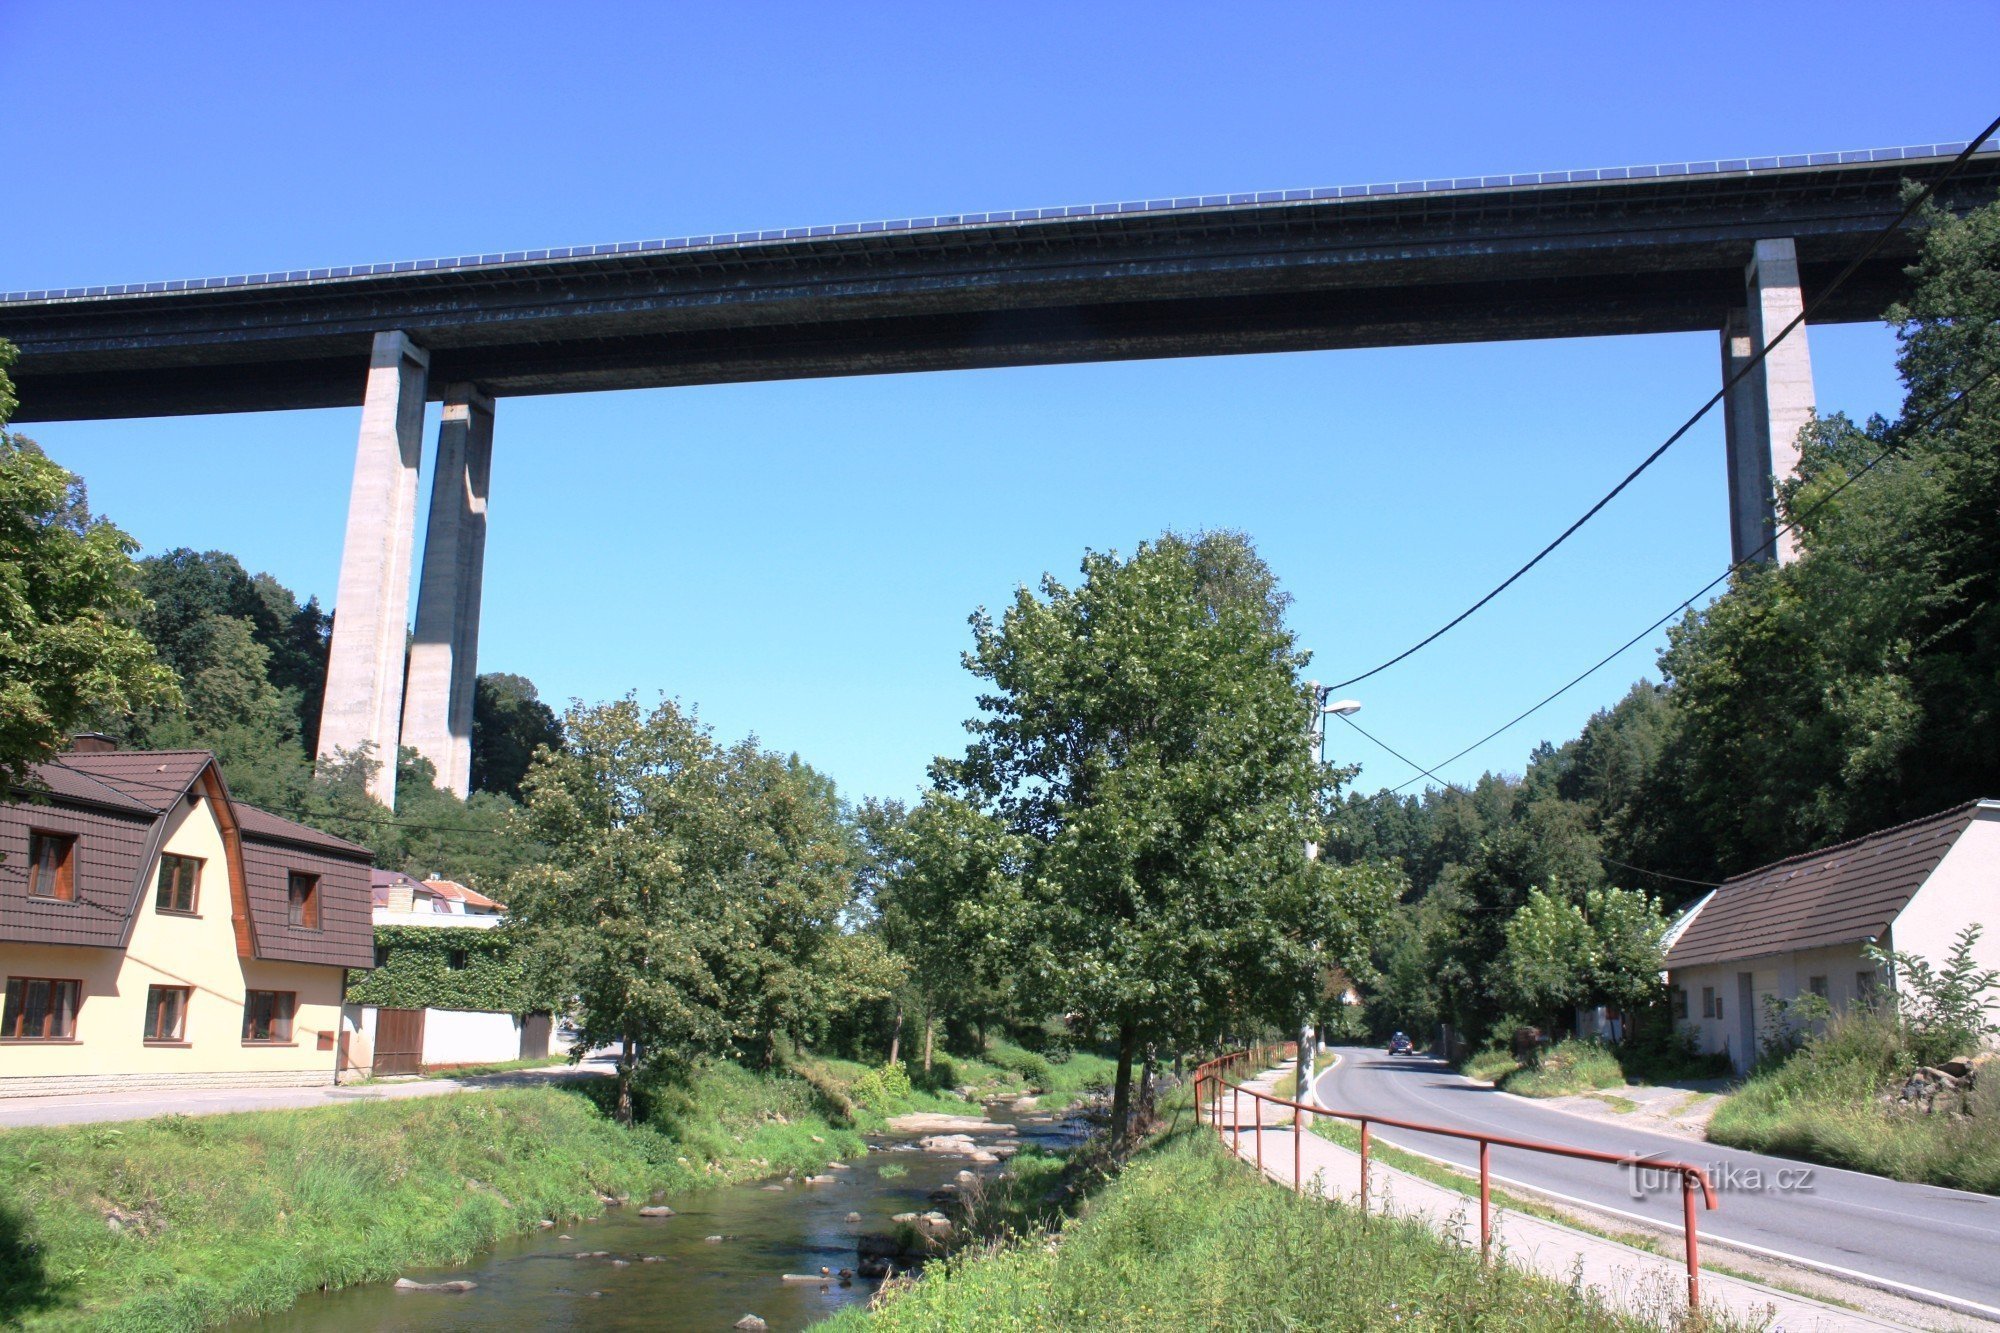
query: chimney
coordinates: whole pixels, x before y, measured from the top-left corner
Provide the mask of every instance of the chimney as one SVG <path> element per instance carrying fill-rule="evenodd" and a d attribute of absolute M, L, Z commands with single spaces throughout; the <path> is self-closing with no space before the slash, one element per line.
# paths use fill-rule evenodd
<path fill-rule="evenodd" d="M 117 752 L 120 748 L 117 739 L 100 732 L 84 732 L 74 736 L 71 741 L 70 752 L 74 754 L 104 754 Z"/>

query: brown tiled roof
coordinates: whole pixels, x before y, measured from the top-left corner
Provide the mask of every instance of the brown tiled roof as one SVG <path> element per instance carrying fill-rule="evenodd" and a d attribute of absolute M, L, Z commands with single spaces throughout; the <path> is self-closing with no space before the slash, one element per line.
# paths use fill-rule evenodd
<path fill-rule="evenodd" d="M 1983 802 L 1975 801 L 1849 842 L 1799 855 L 1730 879 L 1717 889 L 1666 953 L 1666 966 L 1672 969 L 1818 947 L 1857 943 L 1883 934 L 1974 819 Z"/>
<path fill-rule="evenodd" d="M 370 849 L 298 822 L 238 801 L 236 807 L 244 836 L 249 838 L 286 841 L 323 849 L 331 854 L 371 860 L 374 852 Z"/>
<path fill-rule="evenodd" d="M 33 769 L 37 791 L 26 800 L 0 804 L 0 939 L 119 948 L 127 942 L 134 917 L 145 900 L 150 870 L 170 827 L 170 816 L 195 787 L 217 801 L 239 836 L 248 920 L 239 920 L 239 946 L 256 957 L 361 968 L 371 967 L 373 955 L 367 873 L 370 849 L 231 799 L 208 751 L 120 751 L 65 754 Z M 77 834 L 76 902 L 54 903 L 27 897 L 26 847 L 31 829 Z M 321 927 L 311 932 L 288 924 L 287 879 L 293 870 L 317 875 L 321 885 Z"/>
<path fill-rule="evenodd" d="M 99 753 L 67 753 L 37 769 L 45 775 L 60 769 L 89 777 L 156 813 L 166 811 L 181 799 L 199 774 L 215 759 L 211 752 L 190 750 L 186 751 L 122 751 Z"/>

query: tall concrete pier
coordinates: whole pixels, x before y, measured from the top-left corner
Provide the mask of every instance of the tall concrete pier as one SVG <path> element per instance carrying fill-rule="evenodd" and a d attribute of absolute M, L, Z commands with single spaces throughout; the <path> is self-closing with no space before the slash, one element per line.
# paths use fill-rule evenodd
<path fill-rule="evenodd" d="M 1790 238 L 1758 240 L 1746 269 L 1746 307 L 1726 316 L 1722 334 L 1723 371 L 1726 384 L 1748 364 L 1758 348 L 1768 348 L 1766 356 L 1725 394 L 1724 413 L 1733 562 L 1753 558 L 1789 563 L 1796 556 L 1796 542 L 1791 532 L 1778 532 L 1774 486 L 1796 475 L 1800 459 L 1799 434 L 1814 416 L 1815 402 L 1807 328 L 1802 323 L 1774 346 L 1770 344 L 1805 309 L 1795 244 Z"/>
<path fill-rule="evenodd" d="M 471 734 L 494 410 L 492 400 L 469 384 L 450 385 L 444 398 L 418 597 L 415 633 L 411 642 L 400 741 L 432 762 L 439 785 L 463 798 L 469 794 Z"/>
<path fill-rule="evenodd" d="M 400 729 L 415 507 L 430 356 L 400 331 L 375 334 L 367 377 L 338 588 L 318 746 L 321 759 L 369 748 L 380 765 L 369 791 L 386 806 L 394 804 L 396 741 Z"/>

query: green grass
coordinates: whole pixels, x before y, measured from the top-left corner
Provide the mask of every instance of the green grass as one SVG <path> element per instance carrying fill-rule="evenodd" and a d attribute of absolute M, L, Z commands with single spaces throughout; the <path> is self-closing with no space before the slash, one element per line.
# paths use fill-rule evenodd
<path fill-rule="evenodd" d="M 1504 1267 L 1484 1268 L 1473 1254 L 1441 1240 L 1420 1224 L 1375 1218 L 1269 1186 L 1203 1134 L 1182 1132 L 1138 1159 L 1088 1203 L 1080 1216 L 1056 1236 L 1039 1234 L 954 1258 L 870 1312 L 851 1311 L 822 1326 L 832 1333 L 914 1330 L 1156 1329 L 1163 1326 L 1247 1330 L 1318 1328 L 1589 1330 L 1643 1328 L 1558 1285 Z"/>
<path fill-rule="evenodd" d="M 847 1108 L 857 1129 L 880 1132 L 891 1116 L 919 1112 L 956 1115 L 980 1115 L 983 1098 L 1031 1092 L 1037 1093 L 1039 1109 L 1051 1112 L 1065 1110 L 1110 1087 L 1116 1069 L 1113 1059 L 1080 1050 L 1059 1064 L 1000 1040 L 989 1043 L 986 1060 L 962 1056 L 938 1057 L 932 1076 L 943 1080 L 949 1090 L 929 1091 L 921 1086 L 881 1104 L 851 1104 Z M 838 1101 L 871 1070 L 869 1065 L 856 1061 L 823 1056 L 799 1057 L 793 1061 L 800 1074 Z M 921 1084 L 924 1075 L 918 1062 L 904 1061 L 912 1080 Z M 971 1099 L 958 1096 L 959 1086 L 972 1089 Z"/>
<path fill-rule="evenodd" d="M 1844 1016 L 1783 1061 L 1760 1069 L 1714 1113 L 1707 1130 L 1711 1141 L 1908 1180 L 2000 1195 L 2000 1086 L 1979 1087 L 1964 1114 L 1941 1097 L 1933 1113 L 1886 1107 L 1879 1098 L 1906 1076 L 1915 1063 L 1890 1022 L 1871 1015 Z"/>
<path fill-rule="evenodd" d="M 1567 1038 L 1543 1050 L 1537 1062 L 1523 1066 L 1507 1051 L 1492 1048 L 1477 1053 L 1460 1067 L 1468 1078 L 1494 1083 L 1504 1090 L 1519 1095 L 1541 1098 L 1565 1096 L 1624 1085 L 1629 1080 L 1612 1050 L 1595 1041 Z"/>
<path fill-rule="evenodd" d="M 601 1211 L 600 1194 L 636 1196 L 782 1172 L 805 1173 L 864 1148 L 859 1132 L 830 1118 L 819 1093 L 802 1079 L 716 1063 L 643 1087 L 639 1101 L 649 1123 L 624 1129 L 603 1114 L 610 1081 L 208 1117 L 171 1116 L 132 1124 L 0 1132 L 0 1325 L 20 1320 L 29 1328 L 189 1329 L 284 1308 L 312 1289 L 394 1278 L 411 1268 L 463 1262 L 507 1235 Z"/>
<path fill-rule="evenodd" d="M 1466 1077 L 1483 1082 L 1496 1083 L 1522 1068 L 1509 1051 L 1497 1049 L 1487 1049 L 1476 1053 L 1461 1066 L 1461 1071 Z"/>
<path fill-rule="evenodd" d="M 1492 1047 L 1477 1052 L 1460 1066 L 1467 1077 L 1502 1086 L 1505 1090 L 1528 1096 L 1562 1096 L 1625 1084 L 1665 1084 L 1691 1080 L 1726 1078 L 1733 1073 L 1726 1056 L 1698 1053 L 1685 1036 L 1648 1036 L 1631 1038 L 1614 1048 L 1590 1039 L 1565 1038 L 1541 1052 L 1539 1060 L 1523 1066 L 1507 1049 Z"/>
<path fill-rule="evenodd" d="M 1499 1083 L 1503 1090 L 1520 1095 L 1541 1098 L 1567 1096 L 1599 1089 L 1623 1086 L 1627 1081 L 1624 1071 L 1610 1050 L 1596 1041 L 1565 1039 L 1542 1051 L 1537 1062 L 1504 1077 Z"/>
<path fill-rule="evenodd" d="M 670 1174 L 674 1144 L 653 1131 L 620 1129 L 577 1095 L 549 1088 L 198 1118 L 170 1117 L 127 1125 L 15 1130 L 0 1136 L 0 1323 L 18 1318 L 29 1328 L 183 1329 L 283 1308 L 314 1288 L 393 1278 L 411 1266 L 458 1262 L 543 1218 L 565 1220 L 600 1210 L 599 1195 L 640 1192 Z"/>
<path fill-rule="evenodd" d="M 1478 1177 L 1371 1137 L 1370 1160 L 1390 1167 L 1476 1200 L 1478 1196 Z M 1490 1197 L 1496 1208 L 1559 1223 L 1632 1247 L 1663 1253 L 1652 1237 L 1632 1232 L 1609 1230 L 1589 1223 L 1556 1206 L 1494 1186 Z M 1359 1130 L 1353 1123 L 1320 1117 L 1313 1122 L 1310 1132 L 1353 1151 L 1359 1151 Z M 1677 1250 L 1668 1257 L 1679 1257 Z"/>

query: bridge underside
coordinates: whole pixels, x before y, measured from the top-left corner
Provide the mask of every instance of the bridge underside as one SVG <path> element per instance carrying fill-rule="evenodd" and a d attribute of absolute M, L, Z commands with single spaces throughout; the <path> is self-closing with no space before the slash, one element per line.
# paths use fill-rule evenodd
<path fill-rule="evenodd" d="M 1668 332 L 1716 332 L 1728 310 L 1742 308 L 1746 240 L 1724 269 L 1619 275 L 1615 281 L 1580 277 L 1510 278 L 1455 284 L 1130 299 L 1043 307 L 935 311 L 811 322 L 644 327 L 650 320 L 593 319 L 589 333 L 546 341 L 515 341 L 496 335 L 524 330 L 483 328 L 476 343 L 460 333 L 403 328 L 431 350 L 433 383 L 472 382 L 495 397 L 804 378 L 1159 358 Z M 248 341 L 195 365 L 146 365 L 151 357 L 136 353 L 118 369 L 55 374 L 30 366 L 22 373 L 23 420 L 77 419 L 356 406 L 373 330 L 288 343 L 282 360 L 259 354 L 273 349 Z M 1908 252 L 1870 264 L 1842 287 L 1841 300 L 1815 315 L 1823 323 L 1875 320 L 1904 289 Z M 1807 288 L 1832 277 L 1837 264 L 1803 265 Z"/>
<path fill-rule="evenodd" d="M 1434 184 L 1443 188 L 1315 191 L 685 240 L 64 293 L 0 300 L 0 336 L 18 343 L 19 421 L 359 406 L 363 408 L 320 737 L 322 757 L 367 749 L 383 764 L 373 792 L 393 806 L 397 744 L 429 757 L 443 783 L 465 794 L 495 398 L 527 394 L 1090 361 L 1701 330 L 1720 336 L 1732 551 L 1737 560 L 1790 558 L 1772 508 L 1773 482 L 1796 469 L 1798 434 L 1814 410 L 1806 328 L 1778 336 L 1852 262 L 1855 272 L 1813 312 L 1815 322 L 1874 320 L 1905 290 L 1913 237 L 1869 248 L 1902 207 L 1903 182 L 1942 170 L 1940 149 L 1734 164 Z M 424 400 L 445 400 L 412 644 L 408 608 Z M 1987 203 L 2000 188 L 2000 146 L 1988 145 L 1938 197 L 1947 209 Z"/>
<path fill-rule="evenodd" d="M 433 385 L 469 383 L 494 396 L 1063 362 L 1717 329 L 1744 305 L 1742 269 L 1758 239 L 1792 238 L 1806 289 L 1822 290 L 1898 213 L 1903 182 L 1941 170 L 1940 158 L 1903 158 L 1759 170 L 1119 211 L 1005 222 L 933 219 L 905 228 L 752 240 L 711 238 L 423 263 L 148 286 L 179 290 L 54 295 L 0 302 L 0 334 L 17 343 L 22 422 L 358 405 L 375 333 L 400 329 L 431 355 Z M 1902 235 L 1871 257 L 1814 318 L 1821 323 L 1876 319 L 1902 289 L 1913 241 Z M 2000 191 L 2000 152 L 1977 154 L 1946 189 L 1946 206 L 1969 207 Z"/>

